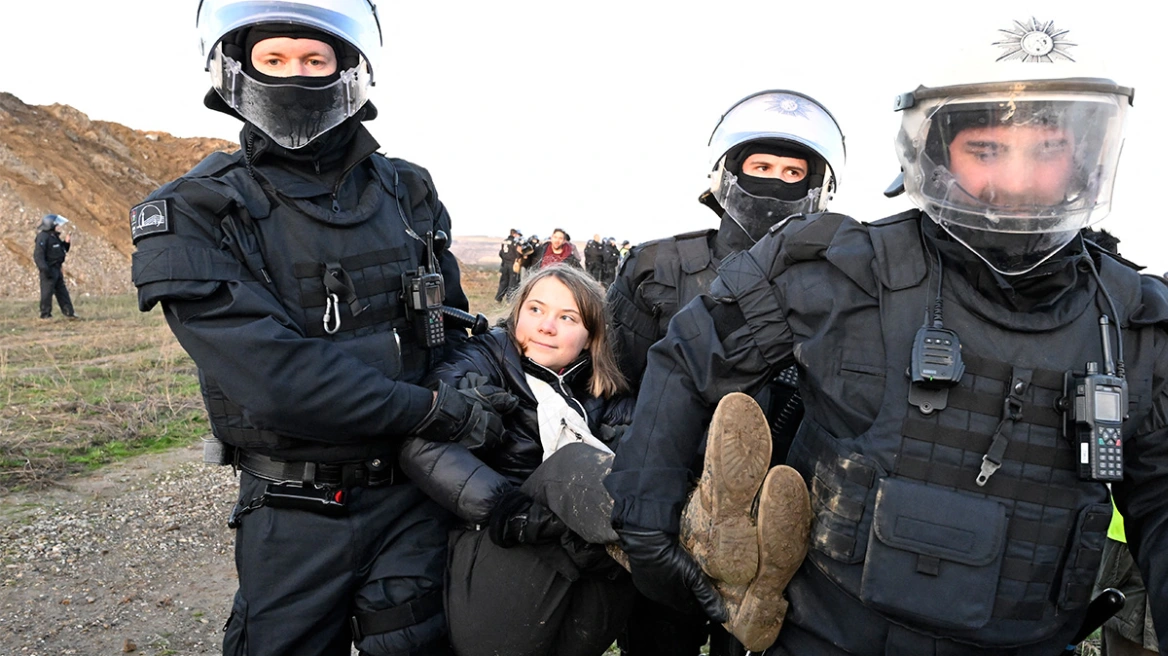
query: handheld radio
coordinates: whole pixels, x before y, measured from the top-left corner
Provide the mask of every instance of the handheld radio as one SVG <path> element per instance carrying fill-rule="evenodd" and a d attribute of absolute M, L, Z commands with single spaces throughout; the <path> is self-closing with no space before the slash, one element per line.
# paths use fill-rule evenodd
<path fill-rule="evenodd" d="M 439 272 L 435 247 L 435 239 L 439 241 L 439 247 L 443 247 L 447 240 L 446 234 L 440 230 L 437 236 L 432 232 L 426 232 L 424 258 L 419 268 L 402 273 L 402 292 L 407 310 L 407 315 L 411 316 L 415 331 L 415 336 L 424 348 L 432 348 L 445 344 L 445 329 L 442 310 L 445 297 L 445 286 L 443 276 Z"/>
<path fill-rule="evenodd" d="M 1086 362 L 1086 374 L 1067 373 L 1064 381 L 1065 433 L 1079 451 L 1079 477 L 1084 480 L 1115 482 L 1123 480 L 1123 457 L 1122 444 L 1123 422 L 1127 415 L 1128 393 L 1125 379 L 1117 374 L 1112 359 L 1108 327 L 1110 319 L 1105 315 L 1100 318 L 1102 336 L 1104 369 L 1100 374 L 1098 362 Z"/>

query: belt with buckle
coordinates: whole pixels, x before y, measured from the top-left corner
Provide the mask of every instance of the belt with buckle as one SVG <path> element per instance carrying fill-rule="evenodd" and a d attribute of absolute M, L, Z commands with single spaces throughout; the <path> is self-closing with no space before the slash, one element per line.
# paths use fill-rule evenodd
<path fill-rule="evenodd" d="M 397 467 L 396 458 L 375 458 L 359 463 L 318 463 L 314 462 L 282 461 L 248 450 L 236 449 L 236 464 L 239 468 L 259 478 L 280 484 L 309 485 L 320 487 L 374 487 L 398 484 L 407 481 L 406 475 Z"/>

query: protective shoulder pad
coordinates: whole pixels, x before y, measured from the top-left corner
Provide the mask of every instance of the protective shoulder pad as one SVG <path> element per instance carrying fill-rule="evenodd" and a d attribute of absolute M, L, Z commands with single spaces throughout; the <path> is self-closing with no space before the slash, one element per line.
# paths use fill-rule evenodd
<path fill-rule="evenodd" d="M 917 286 L 928 274 L 928 263 L 920 235 L 921 212 L 914 209 L 868 224 L 872 252 L 876 262 L 876 274 L 884 287 L 895 291 Z"/>
<path fill-rule="evenodd" d="M 1160 276 L 1142 275 L 1130 267 L 1128 262 L 1108 252 L 1103 252 L 1100 261 L 1099 272 L 1100 278 L 1108 294 L 1118 306 L 1118 311 L 1127 317 L 1126 323 L 1136 327 L 1156 325 L 1168 326 L 1168 280 Z"/>
<path fill-rule="evenodd" d="M 681 268 L 686 274 L 691 275 L 706 269 L 710 266 L 712 259 L 709 239 L 715 231 L 711 230 L 703 230 L 680 234 L 674 237 Z"/>
<path fill-rule="evenodd" d="M 1140 275 L 1141 289 L 1141 303 L 1131 314 L 1129 318 L 1132 325 L 1139 326 L 1158 324 L 1162 326 L 1168 327 L 1168 280 L 1160 276 Z"/>
<path fill-rule="evenodd" d="M 379 174 L 392 180 L 383 180 L 395 195 L 399 194 L 398 185 L 402 187 L 411 207 L 415 207 L 420 204 L 428 201 L 430 196 L 435 193 L 432 177 L 426 169 L 403 159 L 395 158 L 388 158 L 376 155 L 372 157 Z"/>
<path fill-rule="evenodd" d="M 795 215 L 773 228 L 767 239 L 768 247 L 762 241 L 751 251 L 770 258 L 768 275 L 772 280 L 792 265 L 800 262 L 827 261 L 844 273 L 867 293 L 874 296 L 878 293 L 871 269 L 872 247 L 867 234 L 867 227 L 848 216 L 838 213 L 826 212 L 804 215 Z M 768 249 L 773 251 L 768 255 L 763 254 Z"/>
<path fill-rule="evenodd" d="M 245 210 L 251 219 L 264 219 L 271 213 L 271 204 L 265 192 L 248 171 L 241 150 L 230 154 L 219 152 L 211 154 L 179 180 L 199 186 L 203 194 L 197 194 L 187 191 L 183 193 L 191 203 L 203 205 L 215 215 L 221 215 L 229 205 L 234 204 Z M 212 202 L 210 198 L 219 198 L 218 202 Z"/>
<path fill-rule="evenodd" d="M 186 179 L 208 177 L 217 177 L 232 167 L 243 164 L 243 152 L 238 150 L 232 153 L 218 151 L 209 155 L 182 177 Z"/>

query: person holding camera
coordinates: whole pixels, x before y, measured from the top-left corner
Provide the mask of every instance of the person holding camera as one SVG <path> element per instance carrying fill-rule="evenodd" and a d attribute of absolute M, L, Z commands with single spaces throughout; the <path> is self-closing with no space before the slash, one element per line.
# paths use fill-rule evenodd
<path fill-rule="evenodd" d="M 518 285 L 519 281 L 522 255 L 521 251 L 523 246 L 522 234 L 519 230 L 511 229 L 507 238 L 503 240 L 500 246 L 499 256 L 501 260 L 500 271 L 500 278 L 495 298 L 495 302 L 502 302 Z"/>

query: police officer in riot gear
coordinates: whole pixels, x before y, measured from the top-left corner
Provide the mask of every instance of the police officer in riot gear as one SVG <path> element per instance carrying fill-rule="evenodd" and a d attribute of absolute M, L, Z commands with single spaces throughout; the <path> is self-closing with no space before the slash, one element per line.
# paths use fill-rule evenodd
<path fill-rule="evenodd" d="M 451 221 L 424 168 L 377 154 L 378 144 L 361 123 L 376 116 L 367 88 L 389 74 L 380 65 L 381 34 L 375 9 L 369 0 L 201 0 L 197 25 L 212 85 L 206 104 L 243 119 L 240 152 L 213 154 L 184 176 L 160 188 L 130 212 L 134 243 L 133 274 L 143 312 L 160 303 L 174 335 L 196 362 L 213 433 L 225 446 L 222 461 L 241 470 L 239 502 L 233 511 L 239 588 L 225 631 L 224 654 L 349 654 L 353 642 L 365 654 L 448 654 L 441 597 L 448 516 L 405 479 L 395 463 L 396 444 L 406 436 L 480 444 L 499 435 L 498 417 L 463 394 L 441 385 L 435 392 L 417 384 L 448 343 L 466 336 L 435 322 L 434 303 L 467 308 L 455 258 L 441 247 Z"/>
<path fill-rule="evenodd" d="M 62 270 L 62 265 L 71 246 L 69 234 L 62 236 L 57 228 L 68 220 L 56 214 L 46 214 L 42 218 L 35 241 L 34 260 L 39 272 L 40 286 L 40 319 L 51 319 L 52 299 L 56 298 L 63 315 L 72 319 L 76 318 Z"/>
<path fill-rule="evenodd" d="M 631 250 L 607 296 L 613 319 L 613 335 L 622 372 L 635 387 L 641 380 L 650 346 L 665 336 L 671 317 L 694 298 L 708 290 L 722 258 L 749 248 L 787 216 L 824 210 L 839 181 L 845 162 L 844 135 L 828 109 L 804 94 L 787 90 L 769 90 L 753 94 L 734 104 L 723 116 L 710 137 L 711 187 L 698 199 L 721 217 L 719 229 L 693 232 L 641 244 Z M 629 656 L 653 654 L 696 654 L 711 632 L 703 617 L 693 617 L 640 597 L 621 645 Z M 757 396 L 775 432 L 774 462 L 781 462 L 802 412 L 792 370 L 774 378 Z M 713 654 L 734 653 L 733 639 L 714 623 L 711 647 Z M 690 464 L 697 475 L 701 471 L 700 457 Z"/>
<path fill-rule="evenodd" d="M 785 591 L 791 606 L 772 654 L 1051 654 L 1062 651 L 1083 622 L 1110 515 L 1107 481 L 1129 523 L 1129 541 L 1153 598 L 1168 599 L 1168 388 L 1168 295 L 1161 280 L 1143 276 L 1080 238 L 1079 230 L 1107 213 L 1132 91 L 1107 79 L 1083 77 L 1076 47 L 1091 40 L 1078 26 L 1008 16 L 990 29 L 975 57 L 991 71 L 985 79 L 920 89 L 898 97 L 903 126 L 897 143 L 907 192 L 919 209 L 867 225 L 836 214 L 791 221 L 749 250 L 723 260 L 711 290 L 676 314 L 665 339 L 652 348 L 634 419 L 605 484 L 613 495 L 616 532 L 676 534 L 689 469 L 714 403 L 729 391 L 758 390 L 782 368 L 795 362 L 806 413 L 786 459 L 809 483 L 814 517 L 809 555 Z M 627 550 L 633 571 L 657 580 L 660 597 L 692 595 L 674 576 L 675 564 Z M 1168 631 L 1168 604 L 1152 608 L 1159 632 Z"/>
<path fill-rule="evenodd" d="M 809 96 L 789 90 L 772 90 L 755 93 L 737 102 L 725 113 L 709 139 L 711 187 L 698 198 L 722 219 L 718 230 L 703 230 L 640 244 L 630 251 L 608 296 L 617 329 L 614 335 L 623 373 L 635 385 L 644 372 L 648 348 L 664 336 L 670 319 L 681 307 L 706 290 L 715 277 L 718 263 L 729 254 L 752 247 L 770 228 L 790 215 L 822 211 L 839 183 L 845 160 L 844 136 L 828 110 Z"/>

